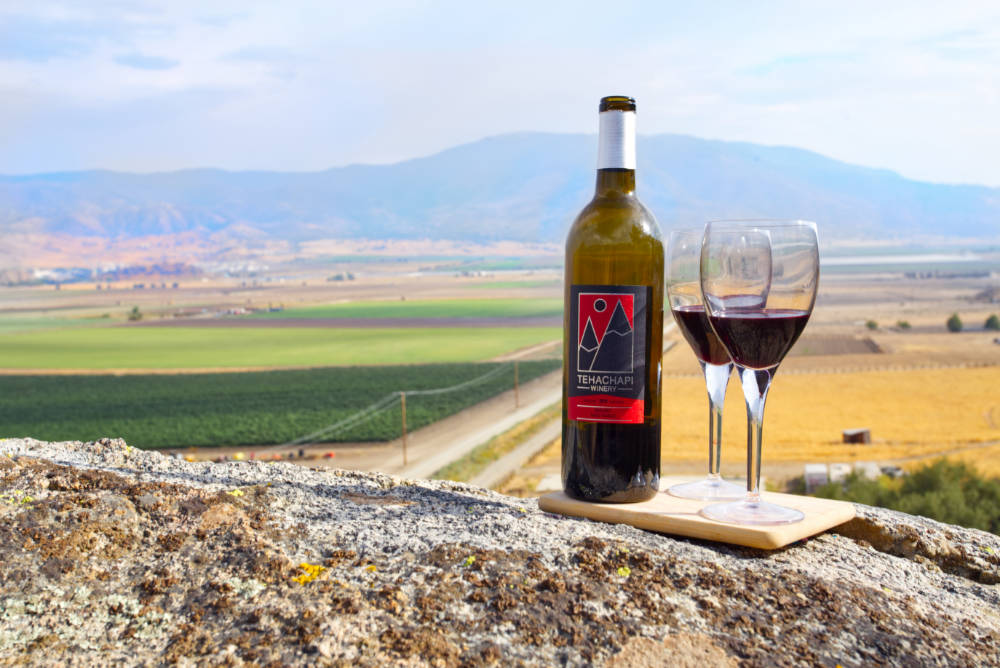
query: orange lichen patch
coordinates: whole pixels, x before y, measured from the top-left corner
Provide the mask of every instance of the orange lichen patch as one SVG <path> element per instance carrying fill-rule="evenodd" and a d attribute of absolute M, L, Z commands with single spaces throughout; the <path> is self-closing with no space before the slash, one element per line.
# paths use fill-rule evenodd
<path fill-rule="evenodd" d="M 229 504 L 221 503 L 210 506 L 201 516 L 199 526 L 203 531 L 209 531 L 223 527 L 230 527 L 245 524 L 247 519 L 245 514 L 238 508 Z"/>

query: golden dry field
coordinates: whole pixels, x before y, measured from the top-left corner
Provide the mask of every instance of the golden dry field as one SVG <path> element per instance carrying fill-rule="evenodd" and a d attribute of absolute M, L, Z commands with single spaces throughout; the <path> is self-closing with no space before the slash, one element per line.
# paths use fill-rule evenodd
<path fill-rule="evenodd" d="M 777 373 L 766 407 L 762 475 L 775 483 L 802 475 L 803 464 L 869 461 L 911 469 L 944 456 L 973 464 L 984 475 L 1000 477 L 1000 366 L 973 368 L 951 368 L 841 373 Z M 696 477 L 707 470 L 707 434 L 708 402 L 701 376 L 665 377 L 663 406 L 662 475 Z M 727 395 L 724 422 L 722 469 L 726 477 L 744 476 L 746 456 L 746 422 L 744 401 L 737 377 L 733 374 Z M 557 439 L 500 489 L 506 494 L 534 496 L 534 487 L 543 476 L 559 471 L 561 445 Z M 843 444 L 841 430 L 860 427 L 871 429 L 872 444 Z"/>
<path fill-rule="evenodd" d="M 998 305 L 973 299 L 989 282 L 950 280 L 873 280 L 846 278 L 825 281 L 812 318 L 803 336 L 776 374 L 765 409 L 763 472 L 777 478 L 801 474 L 801 463 L 872 461 L 909 467 L 939 456 L 959 456 L 976 464 L 982 471 L 1000 474 L 1000 385 L 1000 346 L 993 342 L 998 333 L 981 330 L 987 316 L 1000 310 Z M 707 462 L 707 400 L 699 368 L 688 346 L 681 340 L 664 355 L 663 454 L 665 474 L 672 466 L 684 469 Z M 745 465 L 746 421 L 742 390 L 735 375 L 730 380 L 724 420 L 723 473 L 741 474 Z M 870 428 L 872 444 L 842 444 L 842 430 L 854 428 Z M 962 333 L 948 333 L 943 325 L 949 314 L 959 312 L 967 327 Z M 911 329 L 899 329 L 897 322 L 909 321 Z M 871 318 L 878 326 L 871 330 L 864 324 Z M 994 441 L 998 447 L 982 447 Z"/>
<path fill-rule="evenodd" d="M 962 461 L 974 465 L 979 472 L 987 476 L 1000 478 L 1000 443 L 989 446 L 978 448 L 968 449 L 958 453 L 948 455 L 949 459 Z M 927 463 L 935 458 L 907 461 L 903 468 L 910 468 Z"/>
<path fill-rule="evenodd" d="M 800 461 L 835 462 L 866 460 L 883 461 L 947 453 L 959 447 L 1000 440 L 1000 367 L 866 371 L 850 373 L 778 373 L 768 397 L 765 413 L 763 462 Z M 706 460 L 707 402 L 701 377 L 675 377 L 665 379 L 663 411 L 663 460 Z M 725 407 L 723 457 L 727 462 L 745 457 L 746 422 L 743 395 L 735 375 L 731 379 Z M 872 444 L 842 444 L 842 429 L 870 428 Z"/>
<path fill-rule="evenodd" d="M 975 298 L 983 290 L 996 283 L 996 279 L 888 279 L 850 276 L 824 279 L 812 318 L 799 342 L 778 370 L 766 405 L 762 473 L 772 486 L 802 474 L 805 463 L 869 462 L 913 468 L 943 456 L 972 463 L 985 475 L 1000 476 L 1000 346 L 993 341 L 1000 333 L 981 329 L 988 315 L 1000 312 L 1000 305 Z M 687 343 L 673 329 L 664 339 L 676 342 L 663 356 L 663 415 L 662 476 L 698 477 L 707 471 L 707 434 L 708 402 L 700 369 Z M 721 470 L 728 478 L 745 476 L 746 448 L 746 416 L 741 386 L 735 374 L 730 380 L 725 411 Z M 512 494 L 533 495 L 540 480 L 559 472 L 560 446 L 557 441 L 526 465 L 502 490 Z M 841 431 L 853 428 L 871 429 L 872 444 L 843 444 Z M 961 333 L 949 333 L 943 325 L 951 313 L 959 313 L 967 328 Z M 868 319 L 876 323 L 874 330 L 865 325 Z M 910 328 L 899 327 L 901 320 L 910 324 Z"/>

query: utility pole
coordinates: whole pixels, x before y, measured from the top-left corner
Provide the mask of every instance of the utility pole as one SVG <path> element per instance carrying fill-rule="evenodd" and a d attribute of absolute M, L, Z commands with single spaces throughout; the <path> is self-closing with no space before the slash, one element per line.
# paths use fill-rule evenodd
<path fill-rule="evenodd" d="M 514 360 L 514 386 L 515 408 L 519 408 L 519 394 L 518 371 L 518 361 Z"/>
<path fill-rule="evenodd" d="M 404 468 L 407 464 L 407 438 L 406 415 L 406 397 L 405 392 L 400 392 L 401 404 L 402 430 L 402 442 L 403 462 Z"/>

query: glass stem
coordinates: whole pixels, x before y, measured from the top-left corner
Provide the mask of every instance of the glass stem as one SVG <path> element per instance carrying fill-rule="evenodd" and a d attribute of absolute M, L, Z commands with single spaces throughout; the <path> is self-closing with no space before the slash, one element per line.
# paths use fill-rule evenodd
<path fill-rule="evenodd" d="M 747 495 L 744 502 L 755 505 L 760 502 L 760 482 L 763 414 L 768 391 L 776 368 L 761 370 L 756 370 L 740 367 L 739 371 L 747 409 Z"/>
<path fill-rule="evenodd" d="M 709 480 L 721 480 L 720 466 L 721 460 L 722 419 L 725 396 L 729 378 L 732 368 L 732 363 L 719 365 L 701 362 L 709 400 Z"/>

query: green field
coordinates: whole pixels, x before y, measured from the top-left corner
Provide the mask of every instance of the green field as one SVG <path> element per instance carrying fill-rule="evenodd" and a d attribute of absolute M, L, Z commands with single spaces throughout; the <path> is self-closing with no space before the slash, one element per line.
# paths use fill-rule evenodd
<path fill-rule="evenodd" d="M 496 369 L 495 375 L 451 392 L 407 396 L 407 427 L 417 429 L 513 387 L 513 363 L 509 363 L 418 365 L 207 374 L 110 376 L 104 375 L 47 376 L 31 375 L 0 376 L 0 437 L 32 437 L 44 440 L 91 440 L 104 437 L 122 437 L 131 444 L 143 448 L 258 445 L 286 443 L 336 423 L 397 392 L 445 388 L 477 379 Z M 400 436 L 401 420 L 399 401 L 390 399 L 382 409 L 348 429 L 315 440 L 331 442 L 389 440 Z M 559 359 L 518 363 L 521 382 L 559 368 Z"/>
<path fill-rule="evenodd" d="M 368 318 L 391 319 L 426 318 L 511 318 L 561 316 L 563 307 L 561 299 L 441 299 L 433 300 L 351 302 L 346 303 L 287 309 L 282 311 L 254 313 L 247 318 Z"/>
<path fill-rule="evenodd" d="M 106 326 L 112 322 L 109 318 L 79 318 L 26 316 L 5 316 L 0 318 L 0 335 L 51 329 L 63 329 Z"/>
<path fill-rule="evenodd" d="M 471 328 L 318 328 L 288 327 L 247 328 L 181 327 L 107 327 L 0 334 L 0 368 L 21 369 L 142 369 L 251 367 L 382 365 L 420 363 L 481 361 L 524 347 L 559 338 L 561 330 L 556 327 Z"/>
<path fill-rule="evenodd" d="M 559 279 L 553 278 L 551 279 L 525 280 L 514 280 L 474 283 L 468 284 L 462 287 L 470 289 L 516 289 L 546 287 L 559 287 L 562 283 Z"/>

